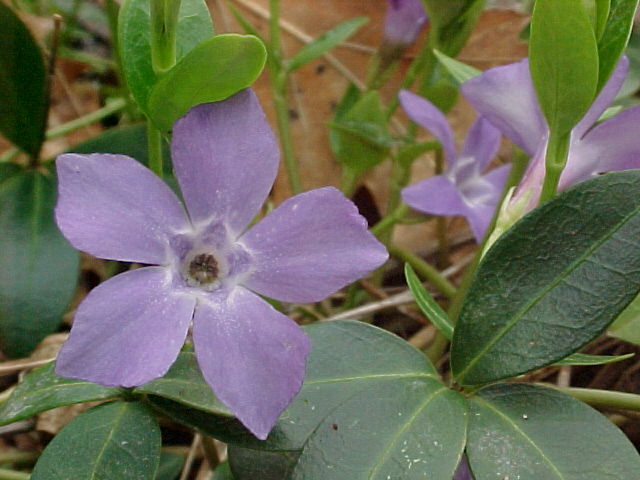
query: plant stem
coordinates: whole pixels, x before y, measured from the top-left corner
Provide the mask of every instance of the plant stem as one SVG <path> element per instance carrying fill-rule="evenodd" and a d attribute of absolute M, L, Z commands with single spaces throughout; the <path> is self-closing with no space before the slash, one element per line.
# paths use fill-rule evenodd
<path fill-rule="evenodd" d="M 288 75 L 283 65 L 279 20 L 280 16 L 280 0 L 270 0 L 270 9 L 269 28 L 270 34 L 269 57 L 270 83 L 273 97 L 280 143 L 291 190 L 293 194 L 301 193 L 302 189 L 298 168 L 298 163 L 295 155 L 291 133 L 289 111 L 286 99 L 288 80 Z"/>
<path fill-rule="evenodd" d="M 433 267 L 412 252 L 403 249 L 394 245 L 389 245 L 388 249 L 390 253 L 405 262 L 409 263 L 414 269 L 419 274 L 431 283 L 443 294 L 449 298 L 453 298 L 456 294 L 456 288 Z"/>
<path fill-rule="evenodd" d="M 5 469 L 0 468 L 0 480 L 30 480 L 30 475 L 26 473 Z"/>
<path fill-rule="evenodd" d="M 370 229 L 371 233 L 375 235 L 379 238 L 381 238 L 395 226 L 398 222 L 402 221 L 402 220 L 409 211 L 409 207 L 405 204 L 400 204 L 396 209 L 377 223 Z"/>
<path fill-rule="evenodd" d="M 27 452 L 14 450 L 10 451 L 0 452 L 0 465 L 7 464 L 16 464 L 34 463 L 39 456 L 39 452 Z"/>
<path fill-rule="evenodd" d="M 149 161 L 149 166 L 152 171 L 161 178 L 163 177 L 163 157 L 162 142 L 163 140 L 161 132 L 148 121 L 147 128 L 147 137 Z"/>
<path fill-rule="evenodd" d="M 552 132 L 550 136 L 545 159 L 545 168 L 546 172 L 542 189 L 539 203 L 542 204 L 554 197 L 556 193 L 561 174 L 565 166 L 569 150 L 570 134 L 559 135 Z"/>
<path fill-rule="evenodd" d="M 588 404 L 595 407 L 614 409 L 630 410 L 635 411 L 640 411 L 640 395 L 624 392 L 593 389 L 574 387 L 562 387 L 552 384 L 541 383 L 540 385 L 556 389 Z"/>
<path fill-rule="evenodd" d="M 430 56 L 434 56 L 429 45 L 428 39 L 424 44 L 420 52 L 409 67 L 401 85 L 400 89 L 410 89 L 418 76 L 422 74 L 427 65 Z M 398 95 L 394 95 L 392 101 L 387 110 L 387 117 L 390 118 L 395 112 L 399 105 Z"/>
<path fill-rule="evenodd" d="M 155 74 L 161 74 L 171 69 L 176 64 L 176 37 L 179 11 L 180 9 L 181 0 L 151 0 L 150 7 L 151 26 L 150 31 L 150 40 L 152 63 Z"/>
<path fill-rule="evenodd" d="M 48 140 L 57 138 L 97 122 L 123 109 L 127 104 L 124 99 L 114 99 L 100 109 L 78 118 L 53 128 L 46 132 L 45 138 Z M 16 148 L 11 148 L 3 153 L 0 157 L 0 163 L 10 161 L 16 157 L 21 151 Z"/>

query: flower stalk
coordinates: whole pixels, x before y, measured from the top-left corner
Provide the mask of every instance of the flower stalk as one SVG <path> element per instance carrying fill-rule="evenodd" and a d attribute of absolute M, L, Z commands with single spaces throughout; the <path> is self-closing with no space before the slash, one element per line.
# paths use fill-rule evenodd
<path fill-rule="evenodd" d="M 567 161 L 569 151 L 570 139 L 571 134 L 558 135 L 552 131 L 550 137 L 545 159 L 545 166 L 546 172 L 540 196 L 540 204 L 544 203 L 554 197 L 557 191 L 561 175 Z"/>

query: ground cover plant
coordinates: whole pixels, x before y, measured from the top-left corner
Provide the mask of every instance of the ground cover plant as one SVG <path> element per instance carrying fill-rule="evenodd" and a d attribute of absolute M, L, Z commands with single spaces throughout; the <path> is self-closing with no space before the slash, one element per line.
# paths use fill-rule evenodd
<path fill-rule="evenodd" d="M 640 344 L 640 105 L 640 60 L 634 26 L 638 0 L 547 0 L 505 2 L 519 13 L 479 0 L 390 0 L 386 2 L 143 0 L 80 2 L 18 0 L 0 3 L 0 131 L 5 141 L 0 169 L 0 480 L 176 480 L 540 479 L 589 480 L 640 478 L 638 419 L 640 392 L 635 346 Z M 505 15 L 521 55 L 487 64 L 463 53 L 496 26 L 493 15 Z M 65 122 L 58 119 L 67 102 L 79 109 L 67 77 L 75 74 L 80 83 L 90 81 L 96 109 Z M 314 23 L 329 6 L 340 20 L 313 37 L 290 21 L 299 14 Z M 366 58 L 357 74 L 336 55 L 341 51 Z M 307 115 L 301 96 L 326 113 L 323 122 Z M 304 42 L 292 48 L 284 33 Z M 339 81 L 324 84 L 329 68 Z"/>

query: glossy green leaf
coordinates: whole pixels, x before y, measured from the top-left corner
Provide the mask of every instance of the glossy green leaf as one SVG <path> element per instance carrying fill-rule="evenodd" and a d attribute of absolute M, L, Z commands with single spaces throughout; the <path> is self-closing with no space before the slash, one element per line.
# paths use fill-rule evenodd
<path fill-rule="evenodd" d="M 154 480 L 159 464 L 161 439 L 160 430 L 154 415 L 143 404 L 135 402 L 114 402 L 101 405 L 81 414 L 64 427 L 47 447 L 39 459 L 30 480 L 87 480 L 91 479 L 110 480 Z"/>
<path fill-rule="evenodd" d="M 611 0 L 609 14 L 603 33 L 598 42 L 599 68 L 599 72 L 598 89 L 602 88 L 615 68 L 628 43 L 632 31 L 635 15 L 638 5 L 638 0 Z"/>
<path fill-rule="evenodd" d="M 598 48 L 594 31 L 586 11 L 581 0 L 537 0 L 534 7 L 529 46 L 529 58 L 532 78 L 540 106 L 553 135 L 561 136 L 569 132 L 584 115 L 595 98 L 598 84 Z"/>
<path fill-rule="evenodd" d="M 323 55 L 343 42 L 369 21 L 367 17 L 356 17 L 341 24 L 317 38 L 307 44 L 290 59 L 285 62 L 285 69 L 289 72 L 293 71 Z"/>
<path fill-rule="evenodd" d="M 450 56 L 456 56 L 466 43 L 484 7 L 484 0 L 422 0 L 430 20 L 430 28 L 429 39 L 431 47 L 439 50 Z"/>
<path fill-rule="evenodd" d="M 305 441 L 323 419 L 338 405 L 354 394 L 370 386 L 409 379 L 418 380 L 437 377 L 437 373 L 424 354 L 409 345 L 403 340 L 388 332 L 361 322 L 338 321 L 305 326 L 305 331 L 310 338 L 314 346 L 308 359 L 305 382 L 299 394 L 281 416 L 266 442 L 257 440 L 236 420 L 224 415 L 215 415 L 182 405 L 176 401 L 154 396 L 149 397 L 155 406 L 169 416 L 187 425 L 198 428 L 229 443 L 237 444 L 246 448 L 291 451 L 301 449 Z"/>
<path fill-rule="evenodd" d="M 140 393 L 162 397 L 178 402 L 189 407 L 227 417 L 233 416 L 228 409 L 218 400 L 202 376 L 194 352 L 182 352 L 164 377 L 155 380 L 135 389 L 135 393 Z"/>
<path fill-rule="evenodd" d="M 416 302 L 423 313 L 433 324 L 448 340 L 452 340 L 454 328 L 447 314 L 433 298 L 425 288 L 420 281 L 410 265 L 406 262 L 405 267 L 405 277 L 408 285 Z"/>
<path fill-rule="evenodd" d="M 633 353 L 615 356 L 601 355 L 592 355 L 579 353 L 575 353 L 553 364 L 557 366 L 590 366 L 601 365 L 623 361 L 632 357 L 636 354 Z"/>
<path fill-rule="evenodd" d="M 362 174 L 384 160 L 388 153 L 388 148 L 391 143 L 390 135 L 387 129 L 387 122 L 386 115 L 382 109 L 380 96 L 377 91 L 369 91 L 358 98 L 348 111 L 335 119 L 331 126 L 334 140 L 334 153 L 341 164 L 346 168 L 358 174 Z"/>
<path fill-rule="evenodd" d="M 466 449 L 471 468 L 477 480 L 515 479 L 526 480 L 574 480 L 633 479 L 640 478 L 640 458 L 634 447 L 620 430 L 594 409 L 575 399 L 557 391 L 534 385 L 513 383 L 494 385 L 483 389 L 469 401 L 469 422 L 468 441 Z"/>
<path fill-rule="evenodd" d="M 133 96 L 141 110 L 146 113 L 148 98 L 152 88 L 157 83 L 157 78 L 153 70 L 151 62 L 149 0 L 125 0 L 120 9 L 118 24 L 118 45 L 124 76 Z M 209 11 L 204 0 L 182 0 L 179 15 L 176 44 L 176 55 L 178 60 L 182 59 L 185 55 L 202 42 L 212 37 L 214 33 Z"/>
<path fill-rule="evenodd" d="M 173 453 L 162 452 L 158 469 L 154 480 L 177 480 L 183 467 L 185 459 L 182 455 L 172 454 Z"/>
<path fill-rule="evenodd" d="M 54 371 L 54 363 L 50 363 L 34 370 L 18 385 L 6 402 L 0 405 L 0 425 L 8 424 L 57 407 L 92 401 L 110 399 L 120 396 L 122 392 L 119 388 L 107 387 L 83 381 L 63 378 L 56 375 Z"/>
<path fill-rule="evenodd" d="M 238 480 L 281 480 L 289 478 L 296 464 L 300 454 L 300 451 L 269 451 L 244 448 L 229 444 L 228 451 L 230 469 L 233 473 L 233 479 Z"/>
<path fill-rule="evenodd" d="M 74 293 L 77 279 L 79 256 L 58 231 L 53 218 L 55 199 L 55 180 L 50 176 L 34 171 L 22 171 L 9 167 L 3 167 L 0 173 L 0 248 L 0 350 L 13 357 L 27 356 L 43 338 L 57 329 L 64 313 Z"/>
<path fill-rule="evenodd" d="M 385 480 L 391 478 L 400 478 L 404 480 L 431 478 L 435 480 L 451 480 L 458 464 L 466 441 L 466 403 L 463 397 L 431 378 L 418 379 L 403 379 L 370 387 L 352 395 L 326 416 L 306 442 L 292 476 L 292 480 Z"/>
<path fill-rule="evenodd" d="M 609 335 L 640 346 L 640 295 L 638 295 L 616 319 L 611 325 L 609 329 Z"/>
<path fill-rule="evenodd" d="M 0 44 L 3 52 L 0 56 L 0 132 L 17 146 L 32 156 L 37 156 L 44 138 L 44 132 L 46 125 L 47 101 L 46 94 L 46 74 L 42 53 L 26 27 L 14 12 L 5 3 L 0 2 Z"/>
<path fill-rule="evenodd" d="M 595 0 L 596 8 L 596 18 L 595 27 L 596 37 L 599 41 L 604 33 L 607 23 L 608 23 L 611 6 L 611 0 Z"/>
<path fill-rule="evenodd" d="M 487 253 L 477 271 L 455 328 L 451 358 L 452 370 L 458 382 L 468 385 L 476 385 L 514 376 L 555 362 L 571 354 L 599 335 L 638 294 L 640 282 L 640 245 L 636 240 L 640 231 L 640 170 L 611 173 L 586 181 L 567 191 L 527 215 L 499 239 Z"/>
<path fill-rule="evenodd" d="M 263 43 L 257 37 L 232 34 L 216 36 L 202 43 L 188 54 L 171 69 L 162 76 L 150 93 L 148 106 L 150 119 L 163 131 L 168 132 L 176 120 L 187 112 L 191 107 L 203 103 L 220 101 L 251 85 L 261 73 L 266 61 L 266 50 Z"/>
<path fill-rule="evenodd" d="M 447 70 L 456 81 L 460 85 L 469 80 L 481 74 L 481 71 L 446 55 L 438 50 L 434 50 L 434 53 L 438 60 Z"/>

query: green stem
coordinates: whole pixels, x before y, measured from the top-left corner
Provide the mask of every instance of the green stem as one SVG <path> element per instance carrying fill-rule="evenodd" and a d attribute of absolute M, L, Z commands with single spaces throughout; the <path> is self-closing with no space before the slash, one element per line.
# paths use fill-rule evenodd
<path fill-rule="evenodd" d="M 432 266 L 413 253 L 394 245 L 389 245 L 388 248 L 389 252 L 394 256 L 405 262 L 409 263 L 419 275 L 423 277 L 436 287 L 442 294 L 449 298 L 453 298 L 456 294 L 456 288 Z"/>
<path fill-rule="evenodd" d="M 147 123 L 147 137 L 149 161 L 149 166 L 152 171 L 161 178 L 163 177 L 163 153 L 162 144 L 163 140 L 161 132 L 150 123 Z"/>
<path fill-rule="evenodd" d="M 0 465 L 7 464 L 23 464 L 34 463 L 40 455 L 38 452 L 26 452 L 14 450 L 15 451 L 10 451 L 0 452 Z"/>
<path fill-rule="evenodd" d="M 107 103 L 107 105 L 96 111 L 53 128 L 46 132 L 45 138 L 48 140 L 57 138 L 97 122 L 107 117 L 116 113 L 124 108 L 127 104 L 124 99 L 116 99 Z M 16 148 L 12 148 L 4 152 L 0 157 L 0 163 L 13 160 L 21 151 Z"/>
<path fill-rule="evenodd" d="M 155 73 L 159 75 L 171 69 L 176 64 L 176 37 L 179 13 L 181 0 L 151 0 L 150 7 L 151 26 L 150 31 L 150 40 L 152 64 Z"/>
<path fill-rule="evenodd" d="M 269 28 L 270 34 L 269 57 L 270 82 L 275 111 L 280 143 L 285 167 L 287 171 L 290 187 L 293 194 L 301 193 L 302 189 L 297 160 L 295 154 L 291 133 L 289 111 L 286 99 L 288 76 L 283 64 L 279 22 L 280 16 L 280 0 L 270 0 L 270 11 Z"/>
<path fill-rule="evenodd" d="M 359 178 L 359 176 L 353 169 L 343 166 L 342 170 L 341 179 L 341 190 L 344 195 L 350 198 L 355 191 Z"/>
<path fill-rule="evenodd" d="M 636 411 L 640 411 L 640 395 L 624 392 L 572 387 L 561 387 L 551 384 L 541 383 L 541 385 L 553 388 L 567 394 L 592 406 L 602 408 L 627 410 Z"/>
<path fill-rule="evenodd" d="M 409 211 L 409 207 L 405 204 L 400 204 L 396 209 L 373 226 L 370 231 L 379 238 L 382 238 L 388 232 L 398 223 L 404 218 Z"/>
<path fill-rule="evenodd" d="M 546 172 L 540 198 L 540 205 L 554 197 L 556 193 L 561 174 L 565 166 L 568 154 L 570 138 L 570 134 L 559 135 L 552 132 L 550 136 L 545 159 L 545 166 Z"/>
<path fill-rule="evenodd" d="M 26 473 L 10 470 L 0 468 L 0 480 L 30 480 L 30 475 Z"/>

